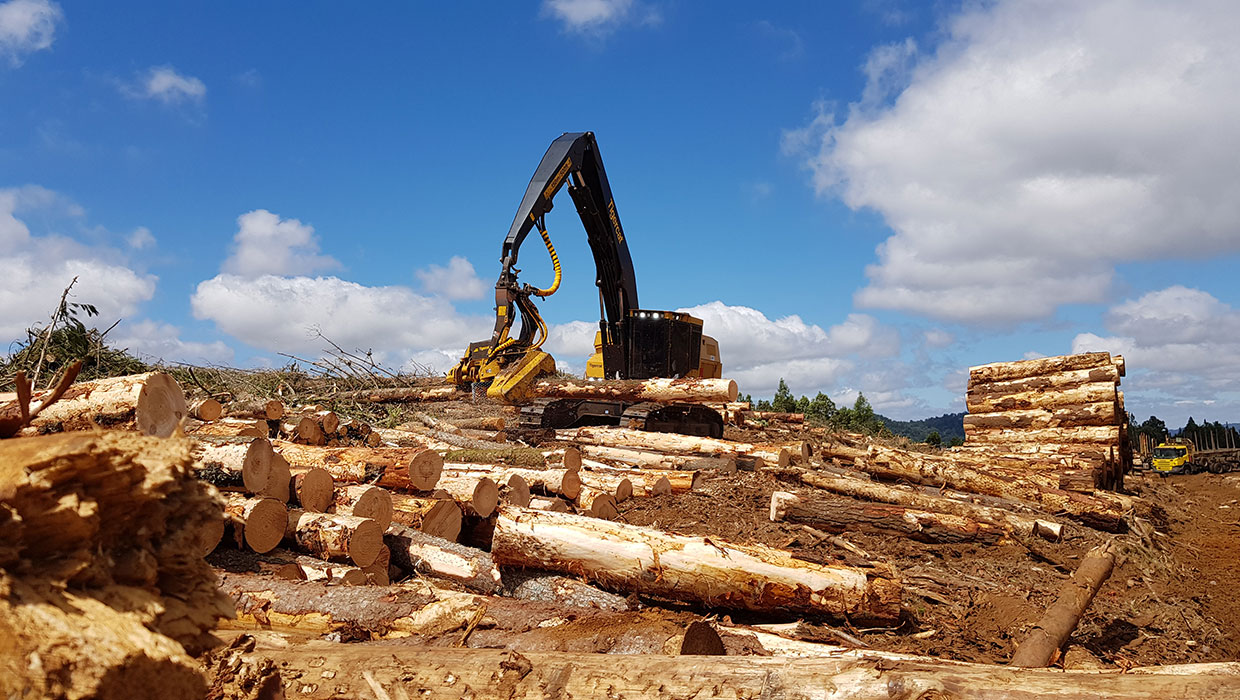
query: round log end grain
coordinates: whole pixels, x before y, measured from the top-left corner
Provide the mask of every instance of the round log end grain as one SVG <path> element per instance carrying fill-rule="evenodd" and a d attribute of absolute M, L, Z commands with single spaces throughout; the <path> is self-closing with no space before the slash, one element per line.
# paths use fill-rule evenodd
<path fill-rule="evenodd" d="M 608 520 L 615 520 L 619 517 L 619 513 L 616 500 L 611 494 L 598 494 L 592 500 L 589 507 L 588 512 L 591 516 L 601 519 Z"/>
<path fill-rule="evenodd" d="M 614 495 L 617 502 L 622 502 L 632 497 L 633 493 L 633 485 L 630 479 L 626 478 L 621 478 L 617 484 Z"/>
<path fill-rule="evenodd" d="M 274 498 L 285 503 L 289 502 L 292 477 L 290 464 L 281 454 L 273 452 L 270 464 L 270 473 L 265 486 L 255 493 L 263 497 Z"/>
<path fill-rule="evenodd" d="M 333 579 L 334 584 L 336 582 L 352 586 L 362 586 L 369 584 L 369 579 L 364 571 L 360 569 L 349 569 Z"/>
<path fill-rule="evenodd" d="M 294 476 L 294 486 L 297 497 L 302 509 L 311 512 L 321 513 L 326 511 L 333 501 L 334 481 L 330 473 L 319 467 L 313 467 Z"/>
<path fill-rule="evenodd" d="M 566 471 L 561 481 L 561 487 L 560 491 L 561 495 L 571 500 L 575 500 L 580 494 L 582 485 L 580 477 L 575 470 Z"/>
<path fill-rule="evenodd" d="M 374 520 L 379 526 L 381 530 L 386 530 L 392 521 L 393 511 L 393 505 L 391 496 L 389 492 L 381 488 L 373 486 L 365 486 L 360 489 L 362 493 L 354 502 L 352 508 L 352 514 L 356 517 L 368 518 Z"/>
<path fill-rule="evenodd" d="M 266 402 L 264 406 L 264 412 L 267 420 L 281 420 L 284 416 L 284 407 L 281 401 L 273 399 Z"/>
<path fill-rule="evenodd" d="M 734 380 L 728 380 L 727 390 L 728 398 L 728 403 L 732 403 L 736 402 L 739 392 L 738 383 Z"/>
<path fill-rule="evenodd" d="M 442 455 L 429 449 L 415 451 L 408 463 L 409 480 L 411 487 L 417 490 L 433 490 L 438 482 L 442 473 L 444 461 Z"/>
<path fill-rule="evenodd" d="M 285 504 L 275 499 L 264 498 L 259 500 L 250 507 L 244 523 L 244 538 L 247 545 L 256 553 L 266 553 L 275 548 L 283 539 L 288 519 L 288 512 Z"/>
<path fill-rule="evenodd" d="M 650 484 L 650 495 L 655 496 L 672 494 L 673 490 L 670 480 L 665 476 L 661 476 Z"/>
<path fill-rule="evenodd" d="M 495 512 L 499 499 L 499 490 L 495 482 L 488 478 L 484 477 L 478 480 L 472 492 L 470 504 L 477 515 L 484 518 L 488 517 Z"/>
<path fill-rule="evenodd" d="M 555 512 L 570 512 L 569 504 L 560 498 L 549 498 L 535 497 L 531 499 L 529 507 L 536 510 L 541 510 Z"/>
<path fill-rule="evenodd" d="M 207 398 L 194 403 L 190 410 L 190 414 L 197 419 L 207 422 L 218 420 L 222 414 L 222 406 L 220 402 L 211 398 Z"/>
<path fill-rule="evenodd" d="M 562 461 L 562 466 L 570 471 L 574 471 L 580 469 L 582 462 L 582 455 L 580 449 L 574 446 L 569 446 L 564 449 Z"/>
<path fill-rule="evenodd" d="M 274 452 L 269 441 L 263 438 L 257 438 L 251 442 L 242 464 L 242 476 L 245 489 L 252 493 L 257 493 L 265 489 L 271 476 Z"/>
<path fill-rule="evenodd" d="M 220 543 L 226 530 L 226 520 L 221 517 L 209 520 L 200 527 L 198 534 L 198 550 L 204 557 L 210 554 Z"/>
<path fill-rule="evenodd" d="M 425 514 L 420 528 L 422 532 L 440 537 L 447 540 L 455 542 L 460 535 L 462 527 L 463 515 L 460 507 L 455 501 L 448 499 L 440 499 Z"/>
<path fill-rule="evenodd" d="M 138 431 L 148 435 L 168 438 L 188 414 L 188 408 L 183 391 L 175 379 L 166 373 L 158 372 L 152 374 L 145 382 L 139 394 L 135 416 L 135 420 Z"/>
<path fill-rule="evenodd" d="M 351 560 L 359 567 L 365 567 L 371 565 L 379 555 L 380 549 L 383 545 L 383 531 L 375 521 L 367 519 L 357 525 L 349 538 L 348 545 L 348 554 Z"/>
<path fill-rule="evenodd" d="M 287 563 L 274 570 L 272 574 L 274 578 L 284 580 L 301 581 L 307 579 L 305 572 L 301 566 L 295 563 Z"/>
<path fill-rule="evenodd" d="M 514 474 L 509 476 L 507 483 L 508 490 L 505 495 L 506 501 L 510 504 L 522 507 L 528 507 L 531 500 L 531 492 L 527 481 L 520 475 Z"/>

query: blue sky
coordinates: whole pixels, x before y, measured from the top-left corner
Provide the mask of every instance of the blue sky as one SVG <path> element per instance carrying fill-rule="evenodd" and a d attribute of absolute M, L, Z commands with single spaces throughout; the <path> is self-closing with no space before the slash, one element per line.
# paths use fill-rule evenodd
<path fill-rule="evenodd" d="M 961 409 L 968 365 L 1098 348 L 1126 355 L 1126 403 L 1141 418 L 1234 420 L 1240 397 L 1240 316 L 1234 270 L 1240 245 L 1239 11 L 1230 3 L 1093 2 L 929 3 L 871 0 L 767 4 L 564 0 L 518 3 L 393 3 L 362 6 L 0 0 L 0 270 L 10 281 L 0 293 L 0 334 L 12 340 L 47 315 L 61 289 L 77 275 L 76 299 L 101 307 L 104 325 L 122 319 L 109 338 L 147 357 L 246 366 L 280 363 L 279 351 L 312 357 L 325 346 L 311 328 L 348 347 L 372 349 L 393 367 L 415 362 L 445 371 L 468 342 L 489 337 L 500 246 L 526 184 L 547 145 L 563 131 L 595 131 L 631 246 L 643 307 L 692 310 L 720 341 L 726 371 L 749 393 L 769 396 L 782 376 L 798 395 L 823 391 L 846 403 L 860 390 L 887 415 L 908 419 Z M 547 220 L 566 272 L 563 289 L 540 306 L 553 327 L 550 347 L 562 366 L 581 370 L 598 314 L 592 261 L 571 205 L 562 203 Z M 536 239 L 522 251 L 523 280 L 545 285 L 551 268 Z"/>

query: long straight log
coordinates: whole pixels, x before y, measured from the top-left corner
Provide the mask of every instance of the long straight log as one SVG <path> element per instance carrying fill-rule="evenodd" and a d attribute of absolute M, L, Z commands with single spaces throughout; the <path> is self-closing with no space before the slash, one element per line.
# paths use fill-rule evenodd
<path fill-rule="evenodd" d="M 164 372 L 150 372 L 141 374 L 107 378 L 73 384 L 57 402 L 48 406 L 31 423 L 40 433 L 92 430 L 97 427 L 129 429 L 159 437 L 168 437 L 189 413 L 184 393 L 174 378 Z M 0 415 L 17 414 L 17 402 L 0 405 Z M 32 406 L 51 392 L 42 392 L 34 394 Z"/>
<path fill-rule="evenodd" d="M 370 566 L 378 555 L 384 533 L 373 520 L 338 514 L 310 513 L 297 509 L 288 510 L 285 538 L 300 550 L 326 560 L 347 560 L 360 567 Z"/>
<path fill-rule="evenodd" d="M 999 362 L 970 367 L 970 382 L 996 382 L 1059 373 L 1067 371 L 1097 368 L 1116 365 L 1111 356 L 1105 352 L 1094 352 L 1008 362 Z"/>
<path fill-rule="evenodd" d="M 951 698 L 955 700 L 1095 700 L 1104 694 L 1109 700 L 1227 697 L 1240 693 L 1240 665 L 1233 663 L 1107 671 L 1061 671 L 945 662 L 930 658 L 907 660 L 880 658 L 869 650 L 837 650 L 831 657 L 626 655 L 556 652 L 520 652 L 504 649 L 419 648 L 414 665 L 383 643 L 335 644 L 317 641 L 293 646 L 278 641 L 237 647 L 220 677 L 221 691 L 241 696 L 252 687 L 276 687 L 302 678 L 299 696 L 310 700 L 340 697 L 420 697 L 429 700 L 454 700 L 467 694 L 479 700 L 527 700 L 548 697 L 548 687 L 564 698 L 709 698 L 726 689 L 727 697 L 820 700 L 843 698 Z M 305 683 L 327 675 L 330 682 Z"/>
<path fill-rule="evenodd" d="M 641 380 L 607 380 L 547 379 L 537 381 L 528 394 L 533 398 L 569 398 L 594 399 L 629 402 L 686 403 L 715 403 L 735 401 L 738 391 L 737 383 L 733 380 L 725 379 L 684 378 L 675 379 L 658 378 Z"/>
<path fill-rule="evenodd" d="M 939 497 L 856 478 L 849 478 L 806 472 L 801 475 L 802 483 L 846 496 L 933 512 L 946 513 L 1009 527 L 1014 533 L 1027 537 L 1038 536 L 1055 541 L 1061 540 L 1063 533 L 1063 524 L 1047 519 L 1033 518 L 1002 509 L 943 497 Z"/>
<path fill-rule="evenodd" d="M 575 499 L 579 493 L 582 483 L 577 469 L 527 469 L 498 464 L 456 463 L 445 462 L 444 472 L 459 475 L 486 476 L 497 482 L 505 481 L 514 476 L 520 476 L 531 489 L 546 495 L 557 495 L 570 499 Z"/>
<path fill-rule="evenodd" d="M 993 413 L 967 414 L 963 420 L 965 428 L 1000 429 L 1040 429 L 1085 426 L 1103 426 L 1116 425 L 1118 421 L 1117 406 L 1116 402 L 1105 402 L 1100 402 L 1051 408 L 1016 410 Z"/>
<path fill-rule="evenodd" d="M 631 448 L 687 454 L 702 454 L 718 456 L 733 456 L 747 454 L 755 449 L 754 445 L 711 438 L 645 431 L 625 428 L 580 427 L 580 428 L 556 430 L 557 440 L 593 445 Z"/>
<path fill-rule="evenodd" d="M 429 401 L 446 401 L 457 397 L 459 391 L 452 385 L 425 387 L 374 389 L 339 392 L 331 397 L 337 400 L 361 403 L 407 403 Z"/>
<path fill-rule="evenodd" d="M 634 496 L 634 487 L 632 482 L 623 476 L 588 470 L 583 470 L 579 474 L 583 487 L 611 495 L 617 503 L 623 502 Z"/>
<path fill-rule="evenodd" d="M 611 474 L 629 479 L 633 484 L 638 495 L 652 496 L 673 493 L 685 493 L 693 490 L 701 479 L 702 472 L 692 471 L 636 469 L 617 467 L 595 462 L 589 465 L 590 469 L 597 472 Z"/>
<path fill-rule="evenodd" d="M 726 473 L 737 471 L 736 459 L 731 456 L 713 457 L 671 454 L 635 449 L 589 445 L 583 445 L 579 448 L 581 454 L 592 459 L 610 461 L 642 468 L 657 469 L 675 469 L 689 471 L 711 469 Z"/>
<path fill-rule="evenodd" d="M 502 584 L 501 576 L 490 553 L 394 524 L 384 536 L 384 542 L 390 550 L 393 564 L 405 570 L 452 581 L 482 593 L 492 593 L 498 591 Z"/>
<path fill-rule="evenodd" d="M 1108 542 L 1091 550 L 1069 580 L 1064 582 L 1054 603 L 1049 607 L 1030 633 L 1013 654 L 1011 665 L 1018 667 L 1047 667 L 1075 629 L 1080 619 L 1102 585 L 1110 576 L 1116 563 L 1116 546 L 1114 542 Z"/>
<path fill-rule="evenodd" d="M 524 566 L 580 575 L 610 588 L 696 602 L 715 607 L 763 611 L 782 610 L 812 614 L 839 615 L 888 621 L 900 615 L 900 585 L 890 579 L 870 578 L 859 569 L 828 566 L 795 559 L 786 552 L 763 547 L 734 545 L 706 538 L 672 535 L 661 531 L 575 515 L 503 507 L 497 516 L 491 554 L 500 565 Z"/>
<path fill-rule="evenodd" d="M 1119 425 L 1104 425 L 1048 428 L 1037 429 L 1033 428 L 966 428 L 966 435 L 969 442 L 1004 445 L 1015 443 L 1099 444 L 1118 445 L 1120 429 Z"/>
<path fill-rule="evenodd" d="M 808 525 L 821 530 L 836 533 L 856 530 L 890 532 L 902 535 L 921 542 L 938 543 L 980 542 L 993 545 L 1004 539 L 1004 532 L 1000 527 L 960 516 L 910 509 L 901 506 L 843 499 L 825 499 L 799 496 L 788 492 L 776 491 L 771 496 L 769 517 L 772 522 L 789 522 Z"/>
<path fill-rule="evenodd" d="M 443 459 L 437 452 L 422 448 L 311 447 L 286 441 L 276 441 L 272 444 L 292 466 L 300 468 L 321 467 L 330 473 L 336 481 L 348 483 L 372 484 L 392 489 L 413 490 L 433 490 L 442 471 Z"/>
<path fill-rule="evenodd" d="M 400 494 L 392 494 L 393 512 L 393 522 L 400 525 L 451 541 L 456 541 L 461 531 L 463 518 L 461 508 L 455 501 L 448 498 L 426 498 Z"/>
<path fill-rule="evenodd" d="M 1052 391 L 1080 386 L 1088 383 L 1106 382 L 1116 384 L 1120 383 L 1120 375 L 1114 364 L 1095 368 L 1071 371 L 1004 381 L 988 382 L 970 381 L 967 388 L 968 393 L 978 395 L 1003 395 L 1039 391 Z"/>
<path fill-rule="evenodd" d="M 966 395 L 966 408 L 970 414 L 993 413 L 1013 410 L 1046 409 L 1100 402 L 1115 402 L 1117 397 L 1115 384 L 1110 382 L 1097 382 L 1074 387 L 1051 390 L 1037 390 L 1008 394 L 976 394 L 970 393 Z"/>

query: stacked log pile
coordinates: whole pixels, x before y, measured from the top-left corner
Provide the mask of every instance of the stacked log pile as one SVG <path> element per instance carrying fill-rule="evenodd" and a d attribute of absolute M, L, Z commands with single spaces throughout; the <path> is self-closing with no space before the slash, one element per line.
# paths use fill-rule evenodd
<path fill-rule="evenodd" d="M 1089 492 L 1095 489 L 1121 490 L 1124 475 L 1131 467 L 1131 449 L 1128 440 L 1123 394 L 1118 388 L 1125 371 L 1124 357 L 1097 352 L 982 365 L 971 368 L 966 404 L 969 413 L 965 417 L 966 450 L 1009 461 L 1023 461 L 1027 469 L 1048 471 L 1059 475 L 1061 488 Z"/>

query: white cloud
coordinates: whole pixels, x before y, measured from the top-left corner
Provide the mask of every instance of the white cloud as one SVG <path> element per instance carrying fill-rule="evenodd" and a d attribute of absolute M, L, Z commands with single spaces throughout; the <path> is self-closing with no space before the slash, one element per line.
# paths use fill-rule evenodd
<path fill-rule="evenodd" d="M 658 24 L 661 20 L 661 16 L 657 10 L 632 0 L 543 0 L 542 12 L 560 21 L 567 31 L 584 34 L 603 35 L 622 25 L 630 23 L 645 24 Z"/>
<path fill-rule="evenodd" d="M 25 55 L 33 52 L 50 48 L 53 42 L 56 25 L 63 19 L 63 14 L 58 4 L 47 0 L 12 0 L 0 4 L 0 56 L 7 56 L 13 66 L 20 65 Z"/>
<path fill-rule="evenodd" d="M 827 392 L 856 367 L 860 358 L 890 358 L 899 351 L 899 337 L 893 330 L 882 326 L 871 316 L 851 313 L 844 322 L 826 329 L 807 323 L 795 315 L 772 320 L 756 309 L 713 302 L 679 310 L 704 320 L 704 333 L 719 341 L 725 376 L 736 379 L 744 392 L 759 396 L 772 396 L 780 378 L 784 378 L 795 393 L 811 395 L 821 390 Z"/>
<path fill-rule="evenodd" d="M 296 219 L 283 219 L 263 208 L 238 216 L 238 231 L 235 235 L 231 255 L 222 265 L 222 271 L 250 278 L 266 275 L 302 275 L 337 267 L 339 263 L 331 257 L 319 255 L 319 245 L 312 226 L 306 225 Z"/>
<path fill-rule="evenodd" d="M 929 347 L 939 349 L 947 347 L 951 345 L 955 342 L 955 336 L 946 330 L 936 328 L 932 328 L 925 331 L 923 335 L 925 343 Z"/>
<path fill-rule="evenodd" d="M 167 362 L 176 362 L 196 365 L 211 364 L 230 364 L 234 358 L 234 351 L 224 343 L 218 340 L 207 343 L 181 340 L 179 328 L 170 324 L 149 320 L 141 320 L 134 323 L 124 323 L 108 337 L 108 341 L 111 346 L 127 349 L 137 356 Z"/>
<path fill-rule="evenodd" d="M 138 78 L 136 85 L 127 87 L 127 92 L 132 96 L 157 100 L 167 105 L 175 105 L 185 103 L 200 103 L 205 99 L 207 88 L 200 79 L 178 73 L 174 67 L 166 65 L 152 67 L 144 74 Z"/>
<path fill-rule="evenodd" d="M 282 277 L 268 274 L 254 277 L 222 273 L 199 284 L 190 301 L 196 318 L 211 320 L 222 331 L 254 347 L 274 352 L 285 352 L 317 357 L 326 344 L 315 335 L 315 330 L 346 349 L 372 350 L 384 362 L 396 366 L 412 358 L 443 372 L 459 358 L 469 342 L 490 338 L 492 319 L 462 316 L 442 298 L 422 296 L 402 286 L 371 287 L 333 277 Z"/>
<path fill-rule="evenodd" d="M 127 237 L 126 242 L 129 247 L 136 250 L 142 250 L 155 246 L 156 240 L 148 228 L 139 226 Z"/>
<path fill-rule="evenodd" d="M 439 295 L 449 299 L 480 299 L 486 296 L 488 285 L 478 277 L 473 266 L 464 256 L 452 256 L 447 267 L 434 264 L 416 271 L 416 275 L 422 284 L 423 289 L 429 293 Z"/>
<path fill-rule="evenodd" d="M 32 233 L 27 220 L 54 222 L 62 221 L 80 227 L 81 208 L 56 192 L 37 186 L 20 187 L 0 190 L 0 278 L 6 281 L 0 288 L 0 338 L 11 340 L 23 337 L 25 329 L 36 323 L 44 323 L 67 285 L 77 276 L 71 298 L 77 302 L 96 305 L 102 319 L 110 320 L 133 314 L 141 303 L 153 297 L 157 278 L 129 268 L 119 250 L 106 247 L 89 247 L 68 236 L 53 231 Z"/>
<path fill-rule="evenodd" d="M 877 210 L 895 233 L 877 248 L 878 262 L 867 268 L 869 282 L 854 298 L 860 307 L 897 309 L 962 323 L 1010 323 L 1049 317 L 1063 304 L 1103 302 L 1111 293 L 1117 262 L 1213 255 L 1240 251 L 1240 118 L 1240 4 L 1048 0 L 1023 3 L 971 3 L 946 25 L 947 40 L 932 53 L 918 54 L 910 43 L 878 48 L 865 67 L 869 83 L 859 101 L 837 116 L 824 104 L 811 124 L 785 135 L 785 149 L 802 148 L 819 194 L 838 194 L 849 207 Z"/>

